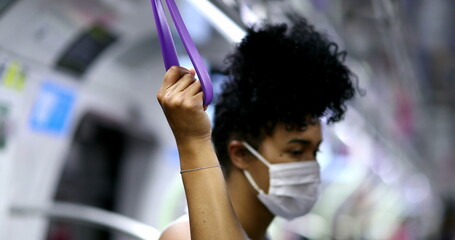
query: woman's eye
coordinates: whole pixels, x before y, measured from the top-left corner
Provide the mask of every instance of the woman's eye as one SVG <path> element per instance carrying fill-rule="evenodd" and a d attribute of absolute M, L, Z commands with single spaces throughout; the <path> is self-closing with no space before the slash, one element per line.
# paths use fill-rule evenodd
<path fill-rule="evenodd" d="M 294 151 L 290 151 L 290 154 L 293 156 L 301 156 L 303 153 L 303 151 L 296 150 Z"/>

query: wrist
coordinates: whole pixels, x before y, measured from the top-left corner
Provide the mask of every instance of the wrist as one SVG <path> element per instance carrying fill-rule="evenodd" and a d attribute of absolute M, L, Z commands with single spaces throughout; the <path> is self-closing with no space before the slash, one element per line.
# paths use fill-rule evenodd
<path fill-rule="evenodd" d="M 209 144 L 211 145 L 212 144 L 211 137 L 211 133 L 208 133 L 208 134 L 197 136 L 193 136 L 186 134 L 174 134 L 177 145 L 179 148 L 182 147 L 196 147 L 199 145 Z"/>
<path fill-rule="evenodd" d="M 203 138 L 182 138 L 176 139 L 180 159 L 181 169 L 190 169 L 204 167 L 211 165 L 219 164 L 212 142 L 210 137 L 205 137 Z"/>
<path fill-rule="evenodd" d="M 181 138 L 176 138 L 177 147 L 181 155 L 183 153 L 194 155 L 199 153 L 202 151 L 213 149 L 213 147 L 212 142 L 210 137 L 198 138 L 183 137 Z"/>

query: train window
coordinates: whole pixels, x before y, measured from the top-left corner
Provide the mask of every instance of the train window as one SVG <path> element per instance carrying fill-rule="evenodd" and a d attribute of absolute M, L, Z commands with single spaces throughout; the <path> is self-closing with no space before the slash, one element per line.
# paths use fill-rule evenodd
<path fill-rule="evenodd" d="M 63 53 L 57 62 L 56 67 L 61 70 L 68 72 L 76 76 L 80 76 L 84 74 L 90 66 L 96 59 L 104 51 L 117 40 L 117 36 L 104 27 L 98 25 L 94 25 L 89 29 L 81 33 L 76 39 Z"/>

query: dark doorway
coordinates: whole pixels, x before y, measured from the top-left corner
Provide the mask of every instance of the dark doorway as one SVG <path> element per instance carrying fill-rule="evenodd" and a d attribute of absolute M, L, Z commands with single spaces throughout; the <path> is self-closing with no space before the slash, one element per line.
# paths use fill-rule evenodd
<path fill-rule="evenodd" d="M 87 205 L 111 211 L 115 211 L 116 202 L 116 198 L 119 182 L 120 169 L 123 164 L 128 136 L 120 127 L 107 120 L 92 114 L 87 114 L 82 118 L 76 131 L 65 163 L 55 197 L 55 201 L 62 201 Z M 81 225 L 66 224 L 66 223 L 51 222 L 48 235 L 48 240 L 105 240 L 112 239 L 112 234 L 106 231 Z"/>

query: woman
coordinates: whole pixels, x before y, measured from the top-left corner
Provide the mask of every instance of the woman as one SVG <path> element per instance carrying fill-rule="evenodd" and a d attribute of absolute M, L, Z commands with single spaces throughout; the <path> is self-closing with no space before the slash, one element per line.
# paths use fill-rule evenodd
<path fill-rule="evenodd" d="M 194 79 L 194 71 L 174 66 L 166 73 L 158 98 L 175 137 L 179 152 L 183 180 L 190 217 L 173 223 L 163 233 L 160 239 L 267 239 L 266 230 L 275 216 L 291 219 L 309 213 L 317 198 L 317 188 L 320 181 L 319 165 L 315 159 L 322 140 L 321 129 L 321 117 L 326 118 L 328 124 L 342 120 L 346 109 L 346 104 L 355 94 L 349 69 L 343 64 L 345 53 L 338 51 L 337 45 L 318 32 L 304 20 L 300 18 L 290 29 L 285 25 L 265 25 L 258 29 L 248 29 L 247 35 L 227 59 L 228 65 L 226 72 L 229 78 L 216 102 L 213 132 L 203 104 L 200 83 Z"/>

